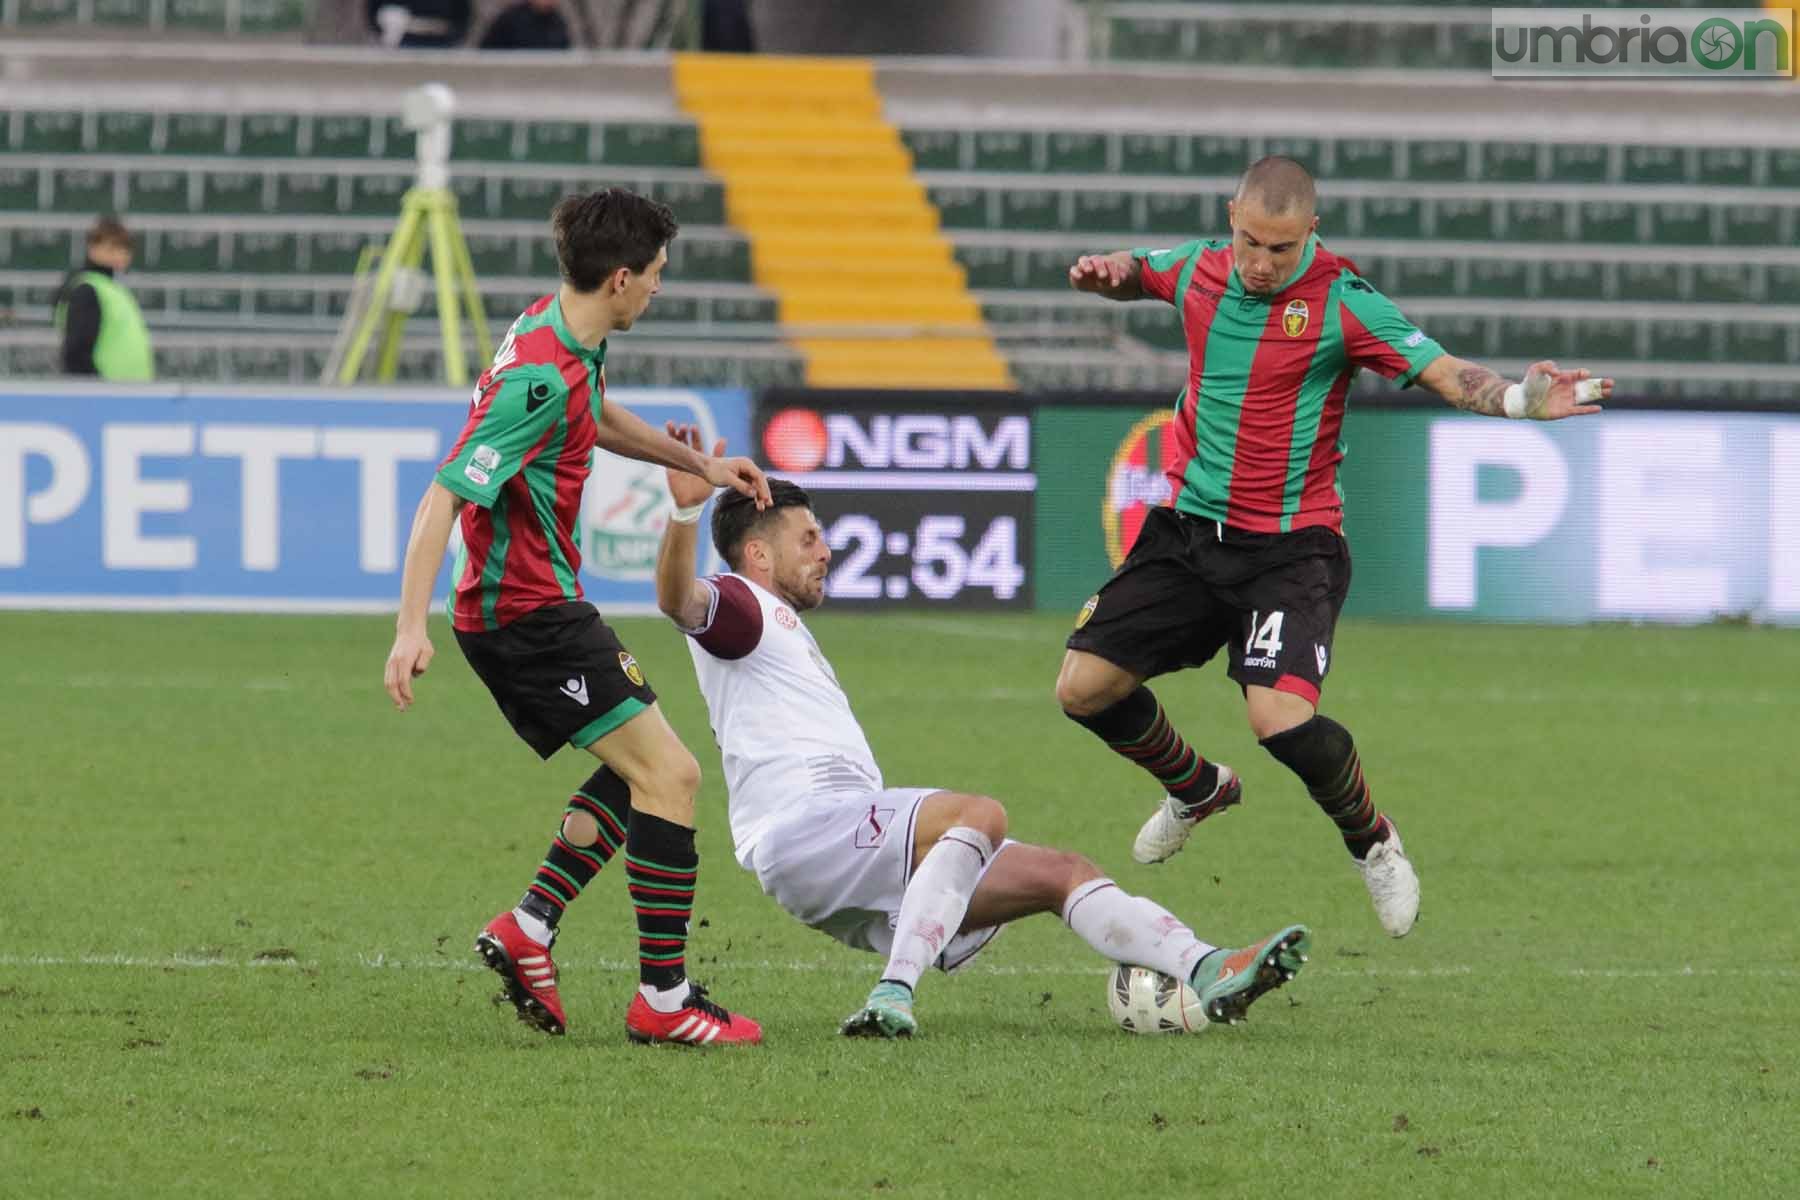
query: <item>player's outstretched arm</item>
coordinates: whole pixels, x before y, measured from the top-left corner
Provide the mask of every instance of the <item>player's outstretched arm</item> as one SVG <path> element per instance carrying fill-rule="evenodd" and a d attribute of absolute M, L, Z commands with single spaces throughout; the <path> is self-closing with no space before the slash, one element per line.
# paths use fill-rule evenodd
<path fill-rule="evenodd" d="M 1481 415 L 1552 420 L 1601 412 L 1597 401 L 1611 396 L 1615 382 L 1610 378 L 1593 379 L 1588 369 L 1561 370 L 1549 359 L 1531 364 L 1522 382 L 1511 382 L 1484 366 L 1446 354 L 1432 361 L 1417 377 L 1417 383 L 1441 396 L 1452 406 Z"/>
<path fill-rule="evenodd" d="M 452 527 L 465 501 L 434 480 L 429 486 L 416 511 L 405 554 L 400 605 L 396 625 L 396 636 L 386 663 L 384 683 L 387 691 L 399 711 L 405 711 L 413 702 L 411 680 L 427 671 L 434 652 L 426 632 L 432 588 L 442 563 Z"/>
<path fill-rule="evenodd" d="M 718 455 L 707 456 L 698 447 L 698 441 L 691 445 L 653 427 L 620 404 L 610 403 L 603 406 L 599 423 L 598 444 L 610 452 L 699 477 L 711 487 L 729 487 L 756 500 L 759 511 L 769 504 L 768 484 L 761 469 L 746 457 L 724 458 Z"/>
<path fill-rule="evenodd" d="M 659 609 L 679 627 L 691 631 L 706 624 L 711 600 L 710 593 L 697 582 L 695 571 L 697 528 L 700 511 L 713 494 L 713 485 L 694 475 L 673 467 L 668 470 L 668 483 L 676 508 L 659 544 L 656 568 L 656 590 Z M 667 423 L 667 436 L 697 453 L 702 443 L 697 426 Z M 721 457 L 726 445 L 722 438 L 713 447 L 713 459 Z"/>
<path fill-rule="evenodd" d="M 1069 283 L 1074 290 L 1094 293 L 1110 299 L 1125 301 L 1145 298 L 1141 280 L 1142 263 L 1127 250 L 1105 255 L 1082 255 L 1069 270 Z"/>

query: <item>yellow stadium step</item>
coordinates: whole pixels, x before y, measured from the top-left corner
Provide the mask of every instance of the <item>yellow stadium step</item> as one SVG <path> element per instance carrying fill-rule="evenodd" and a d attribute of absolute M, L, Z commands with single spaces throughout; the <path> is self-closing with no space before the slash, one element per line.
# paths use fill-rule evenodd
<path fill-rule="evenodd" d="M 811 209 L 805 210 L 805 225 L 815 231 L 853 233 L 865 230 L 873 223 L 887 229 L 914 234 L 934 234 L 940 225 L 936 210 L 913 203 L 877 203 L 825 192 L 815 195 Z M 795 211 L 794 202 L 786 199 L 760 200 L 727 193 L 727 217 L 730 223 L 751 234 L 793 226 Z"/>
<path fill-rule="evenodd" d="M 939 339 L 925 338 L 882 340 L 796 338 L 793 343 L 807 358 L 806 383 L 820 387 L 891 387 L 901 380 L 916 386 L 943 387 L 999 388 L 1012 386 L 1006 361 L 983 339 Z"/>
<path fill-rule="evenodd" d="M 786 169 L 796 175 L 803 173 L 849 173 L 888 170 L 898 173 L 910 170 L 912 157 L 901 145 L 870 145 L 859 143 L 823 143 L 775 138 L 715 145 L 703 131 L 700 138 L 703 162 L 707 168 L 725 176 L 728 188 L 731 174 L 738 171 L 768 171 Z"/>
<path fill-rule="evenodd" d="M 727 218 L 750 242 L 753 279 L 776 297 L 780 321 L 798 335 L 793 343 L 808 359 L 808 380 L 846 385 L 1008 387 L 1012 384 L 1005 360 L 994 347 L 966 279 L 897 129 L 884 119 L 873 67 L 869 60 L 691 55 L 674 57 L 674 91 L 699 126 L 702 164 L 725 183 Z M 905 335 L 965 329 L 971 336 L 946 339 Z M 847 331 L 861 328 L 872 336 L 856 338 Z"/>
<path fill-rule="evenodd" d="M 865 261 L 854 268 L 856 276 L 872 289 L 935 290 L 958 295 L 966 287 L 966 273 L 959 264 L 940 265 L 875 263 Z M 839 273 L 834 270 L 822 270 L 817 264 L 783 262 L 760 269 L 756 275 L 761 286 L 777 292 L 818 286 L 822 277 L 836 277 Z"/>
<path fill-rule="evenodd" d="M 788 324 L 821 325 L 950 326 L 981 327 L 980 309 L 973 297 L 955 295 L 941 291 L 911 292 L 871 291 L 847 296 L 836 286 L 802 291 L 785 289 L 778 294 L 779 319 Z"/>

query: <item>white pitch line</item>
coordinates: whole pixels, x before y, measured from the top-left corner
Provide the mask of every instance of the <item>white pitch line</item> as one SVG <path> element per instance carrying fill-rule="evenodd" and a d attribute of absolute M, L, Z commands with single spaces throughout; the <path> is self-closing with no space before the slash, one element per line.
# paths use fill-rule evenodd
<path fill-rule="evenodd" d="M 377 953 L 358 955 L 355 960 L 324 961 L 281 958 L 244 958 L 192 955 L 144 956 L 121 954 L 51 955 L 0 955 L 0 968 L 104 967 L 151 970 L 202 969 L 339 969 L 484 971 L 488 968 L 473 960 L 456 957 L 409 959 Z M 1681 966 L 1662 968 L 1566 968 L 1542 970 L 1539 974 L 1572 979 L 1618 979 L 1743 978 L 1800 979 L 1800 968 L 1778 968 Z M 1368 967 L 1339 964 L 1314 959 L 1312 973 L 1375 979 L 1407 979 L 1504 976 L 1514 978 L 1522 972 L 1516 964 L 1486 969 L 1464 964 L 1446 964 L 1427 967 Z M 717 960 L 696 958 L 694 965 L 715 970 L 860 975 L 867 974 L 870 961 L 834 962 L 791 960 Z M 995 976 L 1056 977 L 1100 976 L 1112 968 L 1097 960 L 1084 964 L 1013 965 L 972 963 L 963 973 Z M 560 963 L 561 968 L 630 972 L 639 969 L 636 960 L 568 959 Z"/>

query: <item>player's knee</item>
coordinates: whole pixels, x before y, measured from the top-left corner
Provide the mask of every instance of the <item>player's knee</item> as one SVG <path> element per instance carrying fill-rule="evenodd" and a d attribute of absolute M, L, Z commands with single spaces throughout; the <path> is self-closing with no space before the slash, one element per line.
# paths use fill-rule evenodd
<path fill-rule="evenodd" d="M 670 766 L 668 773 L 668 786 L 671 791 L 683 798 L 691 799 L 697 795 L 702 782 L 702 771 L 697 759 L 683 747 Z"/>
<path fill-rule="evenodd" d="M 1064 670 L 1057 679 L 1055 690 L 1056 700 L 1066 715 L 1075 718 L 1093 716 L 1111 705 L 1112 699 L 1079 672 Z"/>
<path fill-rule="evenodd" d="M 581 849 L 590 846 L 598 842 L 598 824 L 594 817 L 585 811 L 573 810 L 565 815 L 561 829 L 561 837 L 571 845 Z"/>
<path fill-rule="evenodd" d="M 1062 887 L 1061 895 L 1065 897 L 1077 888 L 1090 881 L 1101 877 L 1103 873 L 1090 859 L 1079 853 L 1067 851 L 1059 851 L 1058 873 Z"/>
<path fill-rule="evenodd" d="M 1315 715 L 1302 723 L 1261 737 L 1261 743 L 1270 754 L 1303 779 L 1327 778 L 1339 771 L 1353 752 L 1354 746 L 1350 733 L 1342 726 L 1324 715 Z"/>
<path fill-rule="evenodd" d="M 1007 815 L 1003 805 L 993 798 L 979 795 L 965 796 L 959 806 L 957 823 L 982 833 L 994 846 L 998 846 L 1007 834 Z"/>
<path fill-rule="evenodd" d="M 1303 698 L 1286 692 L 1273 691 L 1253 697 L 1247 705 L 1247 718 L 1254 734 L 1260 742 L 1305 724 L 1316 715 L 1313 706 Z"/>

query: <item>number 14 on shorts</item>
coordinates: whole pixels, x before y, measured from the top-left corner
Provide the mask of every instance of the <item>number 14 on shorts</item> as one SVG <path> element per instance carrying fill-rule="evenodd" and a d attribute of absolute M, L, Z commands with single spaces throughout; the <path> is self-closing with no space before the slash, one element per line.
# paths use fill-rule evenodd
<path fill-rule="evenodd" d="M 1270 612 L 1265 618 L 1259 610 L 1253 610 L 1249 624 L 1251 635 L 1246 644 L 1247 657 L 1255 657 L 1258 651 L 1269 660 L 1268 666 L 1278 657 L 1283 645 L 1282 634 L 1285 613 L 1281 611 Z"/>

